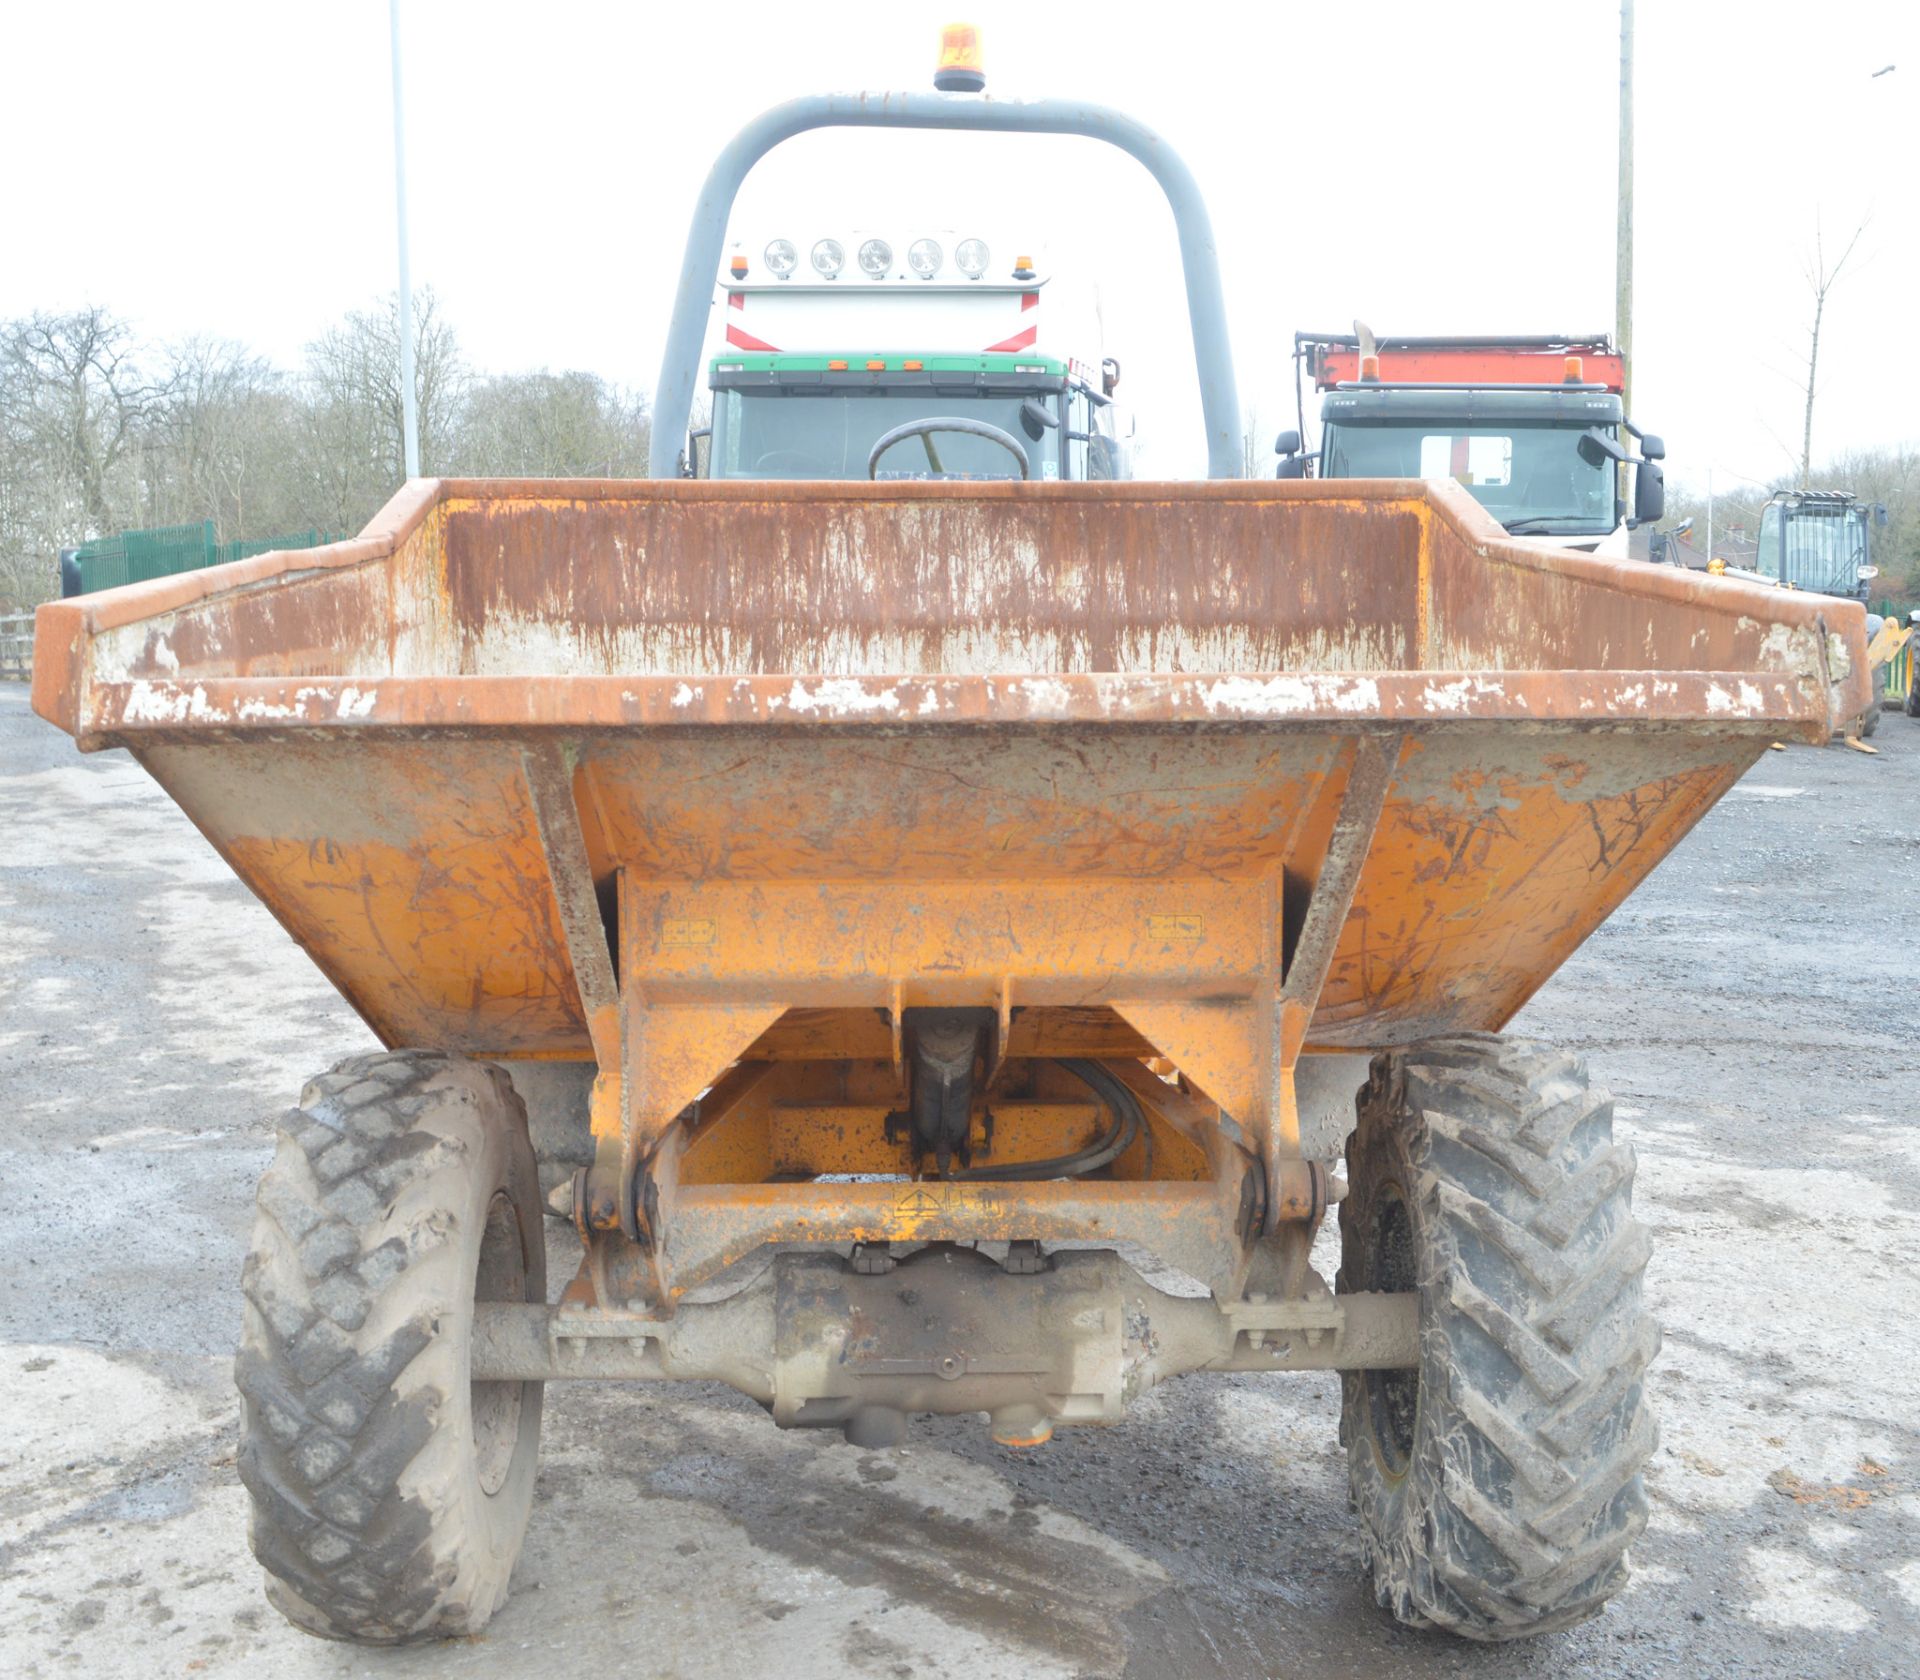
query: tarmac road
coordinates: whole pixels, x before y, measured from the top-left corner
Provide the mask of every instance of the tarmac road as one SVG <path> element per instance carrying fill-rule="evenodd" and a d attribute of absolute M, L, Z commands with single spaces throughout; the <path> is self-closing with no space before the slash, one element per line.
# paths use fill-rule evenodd
<path fill-rule="evenodd" d="M 1523 1647 L 1477 1648 L 1391 1625 L 1359 1579 L 1330 1376 L 1196 1377 L 1155 1392 L 1115 1431 L 1069 1431 L 1031 1456 L 999 1450 L 968 1420 L 921 1424 L 905 1451 L 862 1452 L 817 1433 L 783 1433 L 726 1390 L 554 1387 L 537 1502 L 514 1596 L 484 1638 L 389 1654 L 325 1644 L 290 1630 L 264 1602 L 245 1542 L 230 1364 L 253 1182 L 269 1157 L 273 1117 L 306 1076 L 371 1042 L 365 1029 L 133 762 L 120 752 L 84 758 L 0 684 L 0 1675 L 486 1677 L 604 1671 L 676 1677 L 1137 1677 L 1904 1676 L 1920 1661 L 1920 724 L 1887 716 L 1872 759 L 1839 749 L 1772 752 L 1526 1010 L 1518 1028 L 1586 1049 L 1640 1155 L 1639 1208 L 1658 1240 L 1648 1287 L 1668 1340 L 1652 1380 L 1664 1438 L 1649 1479 L 1654 1511 L 1631 1587 L 1597 1623 Z"/>

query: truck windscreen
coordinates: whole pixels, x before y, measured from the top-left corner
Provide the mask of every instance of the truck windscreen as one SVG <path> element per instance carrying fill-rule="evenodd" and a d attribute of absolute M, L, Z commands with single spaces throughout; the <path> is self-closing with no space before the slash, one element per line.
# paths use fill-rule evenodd
<path fill-rule="evenodd" d="M 774 387 L 715 391 L 711 470 L 715 478 L 769 478 L 811 480 L 866 480 L 871 447 L 886 431 L 915 419 L 958 416 L 983 421 L 1008 432 L 1026 447 L 1033 480 L 1058 479 L 1061 429 L 1045 429 L 1036 441 L 1022 424 L 1021 401 L 1035 395 L 1058 415 L 1058 394 L 1027 391 L 958 394 L 927 389 L 839 388 L 828 391 Z M 1018 479 L 1021 471 L 1012 454 L 990 440 L 960 433 L 936 433 L 928 440 L 913 436 L 891 447 L 877 464 L 877 478 Z"/>
<path fill-rule="evenodd" d="M 1610 461 L 1590 462 L 1580 451 L 1579 440 L 1587 426 L 1506 421 L 1468 427 L 1426 420 L 1397 424 L 1328 424 L 1325 430 L 1322 477 L 1454 479 L 1459 482 L 1505 526 L 1567 534 L 1610 533 L 1616 524 L 1614 467 Z"/>

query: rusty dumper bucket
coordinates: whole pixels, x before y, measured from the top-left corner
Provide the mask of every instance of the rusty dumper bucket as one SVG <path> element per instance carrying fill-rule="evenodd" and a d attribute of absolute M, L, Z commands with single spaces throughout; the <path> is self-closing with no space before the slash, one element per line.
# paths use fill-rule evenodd
<path fill-rule="evenodd" d="M 594 1058 L 610 1086 L 598 1122 L 644 1156 L 695 1098 L 752 1049 L 786 1060 L 893 1055 L 903 1009 L 980 1006 L 1002 1018 L 998 1055 L 1160 1053 L 1274 1151 L 1291 1146 L 1287 1077 L 1301 1057 L 1501 1027 L 1773 739 L 1818 740 L 1859 701 L 1862 615 L 1843 604 L 1511 542 L 1456 488 L 1385 483 L 1032 486 L 442 482 L 410 486 L 356 542 L 275 555 L 42 608 L 34 704 L 87 748 L 130 747 L 386 1042 L 500 1058 Z M 897 1164 L 870 1139 L 855 1166 Z"/>
<path fill-rule="evenodd" d="M 1350 1463 L 1377 1588 L 1390 1608 L 1487 1639 L 1567 1625 L 1618 1586 L 1651 1436 L 1638 1379 L 1658 1339 L 1638 1305 L 1645 1236 L 1625 1212 L 1632 1163 L 1573 1058 L 1490 1038 L 1774 739 L 1820 740 L 1865 703 L 1859 608 L 1509 541 L 1462 490 L 1403 482 L 1020 485 L 436 482 L 409 485 L 361 538 L 43 607 L 34 705 L 88 748 L 129 748 L 393 1050 L 309 1085 L 262 1190 L 241 1366 L 256 1541 L 282 1609 L 319 1631 L 390 1640 L 478 1627 L 500 1600 L 526 1515 L 541 1382 L 567 1376 L 721 1377 L 794 1423 L 890 1442 L 913 1411 L 987 1411 L 1001 1441 L 1037 1444 L 1060 1422 L 1115 1422 L 1131 1395 L 1182 1369 L 1344 1369 Z M 507 1081 L 468 1059 L 591 1062 L 593 1161 L 555 1201 L 583 1240 L 581 1273 L 550 1306 L 523 1117 Z M 1334 1292 L 1306 1264 L 1321 1217 L 1344 1194 L 1345 1260 Z M 1163 1294 L 1109 1251 L 1130 1242 L 1205 1292 Z M 435 1442 L 455 1441 L 424 1492 L 395 1441 Z"/>
<path fill-rule="evenodd" d="M 738 1061 L 898 1060 L 904 1011 L 972 1007 L 994 1012 L 996 1057 L 1157 1053 L 1260 1142 L 1269 1173 L 1300 1150 L 1300 1058 L 1500 1027 L 1774 738 L 1820 739 L 1858 700 L 1861 615 L 1840 604 L 1511 542 L 1456 488 L 1363 483 L 1054 486 L 449 483 L 409 487 L 357 542 L 262 558 L 41 609 L 35 705 L 87 747 L 129 746 L 386 1042 L 499 1058 L 593 1058 L 604 1079 L 595 1125 L 631 1167 Z M 835 1223 L 820 1238 L 887 1236 L 852 1210 L 883 1198 L 861 1186 L 804 1194 L 788 1184 L 755 1215 L 784 1238 L 816 1203 Z M 663 1292 L 698 1283 L 741 1242 L 666 1233 Z M 722 1152 L 740 1175 L 789 1177 L 806 1162 L 777 1140 L 755 1161 L 707 1127 L 680 1175 Z M 906 1158 L 876 1134 L 839 1143 L 834 1170 L 892 1170 Z"/>

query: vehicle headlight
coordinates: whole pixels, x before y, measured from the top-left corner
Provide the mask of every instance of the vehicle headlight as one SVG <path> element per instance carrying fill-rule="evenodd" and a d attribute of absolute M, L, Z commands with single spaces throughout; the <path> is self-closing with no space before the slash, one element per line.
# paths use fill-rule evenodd
<path fill-rule="evenodd" d="M 893 260 L 892 248 L 884 239 L 870 238 L 859 247 L 857 258 L 861 270 L 872 278 L 883 278 L 890 271 Z"/>
<path fill-rule="evenodd" d="M 977 238 L 969 238 L 960 242 L 955 251 L 955 264 L 970 279 L 979 279 L 989 267 L 991 258 L 990 249 L 984 241 Z"/>
<path fill-rule="evenodd" d="M 825 277 L 833 278 L 844 268 L 845 255 L 844 248 L 840 242 L 831 238 L 822 238 L 813 247 L 809 258 L 815 271 Z"/>
<path fill-rule="evenodd" d="M 797 249 L 791 241 L 784 239 L 775 239 L 768 244 L 763 253 L 763 259 L 769 271 L 783 277 L 792 273 L 797 265 Z"/>
<path fill-rule="evenodd" d="M 943 260 L 943 252 L 939 243 L 931 239 L 920 239 L 911 245 L 908 252 L 908 262 L 913 271 L 923 279 L 930 279 L 939 271 Z"/>

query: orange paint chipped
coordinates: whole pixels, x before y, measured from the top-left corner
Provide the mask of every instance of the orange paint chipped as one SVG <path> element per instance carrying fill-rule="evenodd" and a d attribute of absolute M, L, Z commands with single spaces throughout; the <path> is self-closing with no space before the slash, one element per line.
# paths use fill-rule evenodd
<path fill-rule="evenodd" d="M 1503 1025 L 1773 739 L 1819 740 L 1866 705 L 1863 617 L 1858 606 L 1511 542 L 1458 487 L 1396 484 L 770 484 L 454 482 L 410 486 L 359 540 L 60 603 L 41 612 L 34 706 L 91 747 L 128 745 L 388 1043 L 597 1062 L 589 1217 L 603 1224 L 643 1163 L 665 1237 L 651 1252 L 664 1290 L 767 1241 L 1151 1240 L 1196 1275 L 1231 1286 L 1257 1194 L 1256 1155 L 1276 1185 L 1301 1139 L 1293 1077 L 1300 1055 Z M 1043 1057 L 1096 1056 L 1133 1076 L 1149 1125 L 1104 1184 L 779 1184 L 779 1175 L 909 1171 L 883 1120 L 900 1109 L 903 1011 L 960 1003 L 991 1011 L 998 1045 L 973 1121 L 1001 1107 L 1000 1160 L 1081 1148 L 1098 1122 L 1083 1090 L 1047 1082 Z M 1183 1085 L 1148 1075 L 1140 1057 L 1164 1057 Z M 1314 1216 L 1295 1184 L 1288 1217 Z"/>

